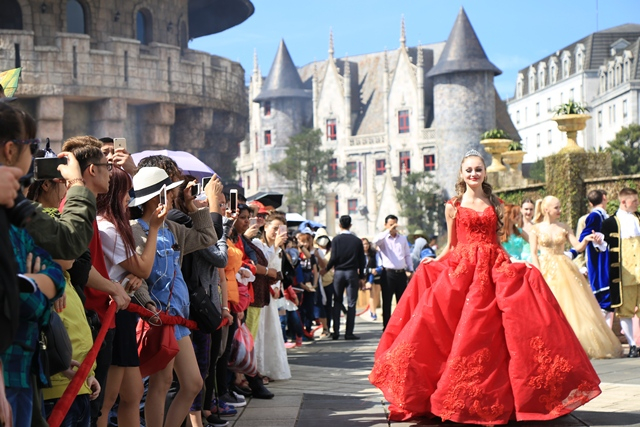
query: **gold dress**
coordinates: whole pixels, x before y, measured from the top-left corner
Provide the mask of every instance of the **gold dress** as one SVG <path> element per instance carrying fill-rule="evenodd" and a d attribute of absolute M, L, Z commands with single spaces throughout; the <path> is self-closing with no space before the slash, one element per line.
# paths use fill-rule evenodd
<path fill-rule="evenodd" d="M 621 343 L 606 323 L 589 284 L 577 267 L 564 253 L 564 248 L 567 237 L 567 231 L 550 233 L 546 224 L 537 224 L 531 231 L 536 234 L 540 253 L 539 260 L 541 272 L 583 348 L 590 358 L 612 358 L 621 357 L 622 353 Z"/>

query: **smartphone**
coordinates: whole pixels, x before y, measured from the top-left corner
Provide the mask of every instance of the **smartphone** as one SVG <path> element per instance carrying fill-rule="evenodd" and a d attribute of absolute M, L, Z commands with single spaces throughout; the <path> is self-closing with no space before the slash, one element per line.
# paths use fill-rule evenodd
<path fill-rule="evenodd" d="M 279 233 L 282 235 L 286 235 L 287 233 L 287 226 L 285 225 L 280 225 L 279 228 Z"/>
<path fill-rule="evenodd" d="M 200 193 L 200 184 L 198 183 L 191 186 L 191 195 L 194 197 L 198 196 Z"/>
<path fill-rule="evenodd" d="M 114 151 L 119 148 L 124 148 L 125 151 L 127 151 L 126 140 L 126 138 L 113 138 L 114 144 Z"/>
<path fill-rule="evenodd" d="M 59 165 L 63 164 L 67 164 L 67 158 L 63 157 L 59 158 L 55 157 L 47 158 L 44 157 L 40 158 L 34 158 L 34 180 L 49 180 L 58 178 L 62 180 L 62 175 L 57 169 Z"/>
<path fill-rule="evenodd" d="M 212 177 L 213 176 L 209 177 L 202 178 L 201 189 L 201 190 L 203 193 L 206 186 L 212 178 Z"/>
<path fill-rule="evenodd" d="M 166 206 L 167 200 L 167 194 L 166 185 L 163 185 L 160 191 L 160 202 L 158 202 L 164 206 Z"/>
<path fill-rule="evenodd" d="M 251 218 L 250 219 L 250 226 L 256 225 L 257 223 L 257 218 L 255 217 Z"/>
<path fill-rule="evenodd" d="M 230 209 L 232 213 L 235 213 L 237 209 L 238 205 L 238 196 L 237 189 L 231 189 L 229 199 Z"/>

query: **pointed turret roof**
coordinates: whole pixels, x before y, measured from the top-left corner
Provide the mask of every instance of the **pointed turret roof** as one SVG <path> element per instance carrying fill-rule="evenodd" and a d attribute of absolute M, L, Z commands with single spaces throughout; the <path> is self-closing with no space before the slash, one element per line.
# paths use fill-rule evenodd
<path fill-rule="evenodd" d="M 437 64 L 428 72 L 427 76 L 431 77 L 444 74 L 467 71 L 490 71 L 497 75 L 503 73 L 496 66 L 489 61 L 463 8 L 461 8 L 440 58 Z"/>
<path fill-rule="evenodd" d="M 252 101 L 257 102 L 278 98 L 294 97 L 311 98 L 311 92 L 304 87 L 297 69 L 294 64 L 283 39 L 280 44 L 273 63 L 259 95 Z"/>

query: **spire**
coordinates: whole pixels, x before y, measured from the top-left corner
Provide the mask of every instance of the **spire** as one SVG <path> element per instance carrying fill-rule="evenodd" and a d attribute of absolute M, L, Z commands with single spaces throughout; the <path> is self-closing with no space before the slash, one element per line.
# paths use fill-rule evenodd
<path fill-rule="evenodd" d="M 400 42 L 401 48 L 406 49 L 406 37 L 405 24 L 404 15 L 402 15 L 401 20 L 401 27 Z"/>
<path fill-rule="evenodd" d="M 329 58 L 333 59 L 334 55 L 334 44 L 332 28 L 330 28 L 329 41 L 329 48 L 328 50 Z"/>
<path fill-rule="evenodd" d="M 431 69 L 427 75 L 429 77 L 457 72 L 472 71 L 489 71 L 497 75 L 502 73 L 496 66 L 489 61 L 463 8 L 461 8 L 439 60 L 437 64 Z"/>
<path fill-rule="evenodd" d="M 298 71 L 293 62 L 286 46 L 282 39 L 268 75 L 264 82 L 263 87 L 260 93 L 253 101 L 256 102 L 277 98 L 310 98 L 311 94 L 309 90 L 305 90 Z"/>
<path fill-rule="evenodd" d="M 258 49 L 254 48 L 253 63 L 253 73 L 254 75 L 258 75 L 260 74 L 259 65 L 258 59 L 257 50 Z"/>

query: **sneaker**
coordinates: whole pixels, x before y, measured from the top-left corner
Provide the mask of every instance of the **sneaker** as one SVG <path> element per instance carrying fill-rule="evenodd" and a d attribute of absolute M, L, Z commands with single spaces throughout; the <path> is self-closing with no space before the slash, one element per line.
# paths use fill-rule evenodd
<path fill-rule="evenodd" d="M 296 347 L 296 343 L 292 342 L 288 342 L 284 343 L 285 348 L 288 349 L 294 348 Z"/>
<path fill-rule="evenodd" d="M 224 401 L 220 399 L 219 398 L 217 403 L 218 407 L 218 415 L 221 416 L 233 416 L 237 414 L 237 410 L 233 406 L 228 404 Z"/>
<path fill-rule="evenodd" d="M 238 401 L 242 402 L 246 402 L 246 400 L 244 396 L 233 391 L 229 391 L 229 394 L 233 395 Z"/>
<path fill-rule="evenodd" d="M 304 344 L 302 344 L 302 339 L 303 341 L 302 337 L 298 337 L 296 338 L 295 347 L 300 347 Z"/>
<path fill-rule="evenodd" d="M 635 358 L 639 357 L 640 353 L 637 347 L 635 346 L 630 346 L 628 357 L 631 358 Z"/>
<path fill-rule="evenodd" d="M 243 397 L 241 401 L 236 395 L 231 392 L 228 392 L 220 396 L 220 401 L 224 402 L 231 405 L 234 408 L 242 407 L 246 406 L 246 399 L 245 401 Z"/>
<path fill-rule="evenodd" d="M 212 414 L 207 417 L 203 419 L 203 423 L 206 427 L 210 426 L 215 427 L 227 427 L 229 424 L 229 422 L 221 419 L 215 414 Z"/>
<path fill-rule="evenodd" d="M 377 320 L 377 314 L 375 312 L 371 311 L 370 310 L 370 315 L 372 320 L 375 321 Z"/>

